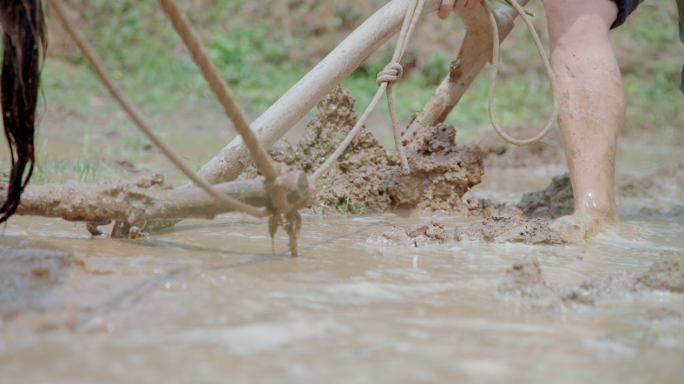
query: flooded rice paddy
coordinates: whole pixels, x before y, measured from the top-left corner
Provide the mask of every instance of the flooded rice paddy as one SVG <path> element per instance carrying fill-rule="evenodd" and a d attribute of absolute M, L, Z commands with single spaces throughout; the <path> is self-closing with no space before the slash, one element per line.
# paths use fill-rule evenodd
<path fill-rule="evenodd" d="M 665 218 L 643 217 L 623 204 L 623 220 L 640 228 L 644 242 L 630 242 L 604 234 L 582 246 L 535 246 L 470 242 L 452 242 L 415 247 L 369 245 L 364 241 L 377 226 L 438 222 L 449 230 L 468 219 L 445 216 L 414 218 L 395 215 L 351 216 L 305 215 L 298 257 L 289 257 L 285 232 L 278 232 L 273 256 L 265 221 L 238 214 L 223 215 L 212 221 L 188 220 L 178 224 L 174 230 L 135 240 L 92 238 L 80 223 L 34 217 L 16 217 L 5 227 L 0 248 L 3 269 L 0 285 L 0 382 L 101 383 L 134 382 L 328 383 L 429 382 L 684 382 L 684 294 L 658 291 L 634 292 L 615 298 L 597 299 L 594 304 L 570 303 L 546 309 L 533 299 L 503 297 L 496 293 L 508 267 L 526 255 L 538 257 L 546 283 L 572 285 L 617 273 L 645 273 L 652 263 L 684 250 L 684 222 Z M 535 171 L 492 171 L 473 193 L 499 200 L 518 194 L 523 182 L 527 191 L 544 188 L 557 170 Z"/>
<path fill-rule="evenodd" d="M 357 215 L 304 215 L 298 258 L 289 257 L 285 232 L 276 233 L 274 255 L 265 220 L 238 214 L 222 215 L 213 220 L 184 220 L 173 229 L 130 241 L 90 236 L 84 224 L 37 217 L 13 217 L 0 235 L 0 383 L 111 383 L 132 382 L 173 383 L 389 383 L 442 382 L 601 383 L 684 382 L 684 293 L 648 290 L 606 294 L 591 301 L 556 301 L 550 305 L 540 298 L 502 295 L 498 289 L 512 265 L 528 255 L 538 258 L 546 285 L 573 287 L 594 279 L 646 273 L 656 261 L 684 258 L 684 223 L 680 216 L 643 213 L 643 206 L 665 212 L 683 201 L 673 196 L 654 196 L 618 200 L 622 221 L 639 227 L 643 241 L 629 241 L 603 234 L 579 246 L 535 246 L 462 241 L 414 246 L 383 246 L 365 241 L 378 227 L 439 223 L 452 235 L 456 226 L 476 219 L 455 216 Z M 42 136 L 49 138 L 47 152 L 78 165 L 85 146 L 95 153 L 130 159 L 143 174 L 146 169 L 160 170 L 177 186 L 183 181 L 154 150 L 142 152 L 133 145 L 110 148 L 103 133 L 73 126 L 69 121 L 51 126 L 48 118 Z M 487 170 L 481 182 L 465 198 L 489 198 L 495 203 L 519 201 L 523 193 L 541 190 L 566 169 L 561 165 Z M 651 147 L 629 142 L 620 144 L 618 177 L 645 175 L 662 168 L 673 168 L 682 160 L 680 147 Z M 204 141 L 186 145 L 183 155 L 194 160 L 215 153 L 227 139 L 199 129 L 192 134 Z M 52 175 L 53 180 L 92 179 L 74 166 L 72 171 Z M 168 133 L 172 144 L 185 134 L 179 130 Z M 68 139 L 76 137 L 92 138 L 82 142 Z"/>

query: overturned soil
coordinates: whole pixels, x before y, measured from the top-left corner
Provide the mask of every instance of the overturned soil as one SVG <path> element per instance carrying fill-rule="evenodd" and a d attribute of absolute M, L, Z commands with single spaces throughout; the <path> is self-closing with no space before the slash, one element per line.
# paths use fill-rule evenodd
<path fill-rule="evenodd" d="M 458 147 L 455 142 L 456 131 L 452 126 L 438 125 L 422 128 L 403 140 L 411 172 L 405 176 L 402 172 L 396 150 L 383 148 L 371 133 L 361 130 L 331 170 L 318 181 L 315 203 L 308 208 L 314 213 L 375 213 L 401 210 L 431 213 L 443 211 L 467 215 L 468 207 L 462 201 L 462 196 L 472 187 L 480 183 L 484 170 L 481 152 L 477 146 Z M 340 144 L 356 123 L 358 117 L 354 109 L 354 100 L 346 89 L 337 86 L 319 105 L 319 113 L 307 124 L 304 136 L 298 143 L 293 144 L 283 139 L 277 142 L 268 152 L 274 161 L 301 169 L 311 175 Z M 240 178 L 247 179 L 259 175 L 253 166 L 247 169 Z"/>
<path fill-rule="evenodd" d="M 527 256 L 514 263 L 512 267 L 506 271 L 506 275 L 499 286 L 497 294 L 501 297 L 512 297 L 536 299 L 551 299 L 551 303 L 546 303 L 540 307 L 546 309 L 555 308 L 563 304 L 578 304 L 593 305 L 597 299 L 621 298 L 631 294 L 650 291 L 664 291 L 676 293 L 684 293 L 684 254 L 671 251 L 665 251 L 665 260 L 654 262 L 648 271 L 643 273 L 630 273 L 624 272 L 611 274 L 584 282 L 576 286 L 570 286 L 560 283 L 548 283 L 544 280 L 538 258 L 533 256 Z"/>
<path fill-rule="evenodd" d="M 529 146 L 517 147 L 507 142 L 494 130 L 490 129 L 476 137 L 473 142 L 481 148 L 484 158 L 484 163 L 487 168 L 506 168 L 527 167 L 551 164 L 561 164 L 565 158 L 562 152 L 562 141 L 559 131 L 555 129 L 551 130 L 545 138 L 540 142 Z M 506 129 L 506 132 L 514 138 L 522 139 L 532 137 L 538 134 L 544 127 L 528 124 L 514 126 Z"/>

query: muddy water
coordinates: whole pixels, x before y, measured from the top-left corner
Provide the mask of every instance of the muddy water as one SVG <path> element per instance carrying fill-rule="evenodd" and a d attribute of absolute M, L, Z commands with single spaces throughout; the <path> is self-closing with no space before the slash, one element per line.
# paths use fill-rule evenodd
<path fill-rule="evenodd" d="M 684 251 L 684 223 L 677 219 L 639 213 L 642 206 L 670 209 L 677 202 L 639 199 L 619 202 L 623 220 L 640 228 L 644 242 L 630 242 L 603 235 L 580 246 L 535 246 L 452 241 L 414 246 L 383 246 L 368 244 L 365 240 L 380 227 L 439 223 L 449 235 L 467 219 L 444 216 L 403 218 L 396 215 L 347 216 L 305 216 L 297 259 L 287 256 L 287 237 L 281 230 L 276 237 L 276 255 L 272 254 L 265 221 L 241 215 L 223 215 L 212 221 L 183 221 L 172 231 L 133 240 L 92 239 L 83 224 L 43 218 L 14 217 L 0 238 L 0 383 L 181 382 L 279 383 L 526 382 L 684 382 L 684 294 L 648 291 L 596 298 L 593 303 L 574 301 L 549 303 L 533 298 L 502 297 L 498 290 L 509 268 L 526 255 L 538 257 L 545 283 L 571 287 L 596 278 L 647 271 L 654 262 L 673 257 L 667 250 Z M 544 189 L 553 177 L 567 171 L 561 164 L 535 168 L 488 169 L 479 185 L 463 198 L 490 198 L 494 203 L 518 201 L 523 193 Z M 668 151 L 623 147 L 619 172 L 639 175 L 680 160 L 680 149 Z M 158 154 L 146 154 L 147 168 L 159 170 Z M 47 145 L 62 148 L 57 133 Z M 196 154 L 214 152 L 198 145 Z"/>
<path fill-rule="evenodd" d="M 391 382 L 683 382 L 684 370 L 684 295 L 664 292 L 640 292 L 613 299 L 599 299 L 592 305 L 575 303 L 547 309 L 531 299 L 500 298 L 496 291 L 510 265 L 526 255 L 538 256 L 546 282 L 573 285 L 617 272 L 645 272 L 653 262 L 670 256 L 664 250 L 684 250 L 684 223 L 628 216 L 628 222 L 641 226 L 644 242 L 628 242 L 604 236 L 581 246 L 536 246 L 458 242 L 412 247 L 367 245 L 364 240 L 379 225 L 405 226 L 437 220 L 450 232 L 463 219 L 450 217 L 402 218 L 394 215 L 329 217 L 305 216 L 298 258 L 286 257 L 287 239 L 283 231 L 276 234 L 276 255 L 272 255 L 265 221 L 240 215 L 224 215 L 212 221 L 183 221 L 172 231 L 134 240 L 91 239 L 83 225 L 41 218 L 18 217 L 11 220 L 0 243 L 2 269 L 16 271 L 0 281 L 0 383 L 156 382 L 365 383 Z M 514 185 L 518 177 L 500 177 L 498 191 Z"/>

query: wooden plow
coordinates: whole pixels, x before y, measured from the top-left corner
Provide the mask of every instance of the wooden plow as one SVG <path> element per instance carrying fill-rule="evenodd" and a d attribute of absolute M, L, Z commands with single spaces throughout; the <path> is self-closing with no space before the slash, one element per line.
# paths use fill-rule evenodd
<path fill-rule="evenodd" d="M 86 222 L 91 233 L 98 234 L 96 226 L 117 220 L 112 237 L 122 236 L 121 226 L 141 228 L 155 220 L 178 220 L 188 218 L 213 218 L 216 214 L 238 210 L 260 216 L 272 215 L 269 226 L 273 237 L 275 215 L 296 215 L 286 220 L 297 221 L 297 209 L 304 207 L 315 191 L 315 182 L 300 171 L 281 171 L 261 172 L 267 177 L 246 181 L 234 181 L 248 166 L 254 163 L 255 143 L 262 148 L 269 148 L 289 130 L 363 62 L 401 29 L 416 0 L 393 0 L 378 11 L 352 33 L 332 52 L 258 118 L 241 133 L 194 175 L 188 175 L 192 180 L 174 191 L 160 180 L 150 177 L 135 180 L 90 184 L 70 182 L 64 185 L 27 186 L 16 214 L 53 217 Z M 467 31 L 456 59 L 450 63 L 450 71 L 423 108 L 411 122 L 405 134 L 415 131 L 418 127 L 442 123 L 481 70 L 492 57 L 493 42 L 490 16 L 483 6 L 472 11 L 454 11 L 465 24 Z M 514 8 L 501 7 L 493 12 L 501 42 L 511 31 L 518 13 Z M 82 53 L 94 65 L 97 72 L 107 72 L 98 67 L 97 57 L 78 31 L 66 27 Z M 222 91 L 210 78 L 213 64 L 204 62 L 205 76 L 233 121 L 239 120 L 223 99 L 231 95 L 227 87 Z M 121 90 L 109 88 L 139 127 L 148 129 L 132 105 L 127 105 Z M 187 45 L 191 48 L 181 30 L 190 25 L 178 25 L 180 14 L 175 20 L 166 7 L 177 5 L 172 0 L 159 0 Z M 424 0 L 421 17 L 437 11 L 442 0 Z M 60 0 L 48 0 L 65 25 L 74 24 L 65 15 Z M 286 226 L 291 238 L 291 250 L 296 254 L 296 243 L 292 243 L 297 231 Z M 201 45 L 196 52 L 190 49 L 196 62 L 201 63 Z M 518 0 L 519 5 L 525 5 L 529 0 Z M 123 235 L 133 234 L 137 231 L 126 231 Z"/>

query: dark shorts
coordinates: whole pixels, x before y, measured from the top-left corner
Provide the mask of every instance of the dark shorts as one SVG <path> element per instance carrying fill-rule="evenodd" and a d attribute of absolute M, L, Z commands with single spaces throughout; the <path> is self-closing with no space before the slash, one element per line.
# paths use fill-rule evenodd
<path fill-rule="evenodd" d="M 616 19 L 610 28 L 612 29 L 616 28 L 624 23 L 629 15 L 636 10 L 639 4 L 639 0 L 615 0 L 618 6 L 618 14 Z"/>

